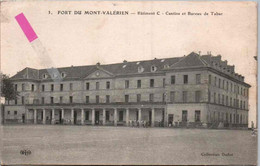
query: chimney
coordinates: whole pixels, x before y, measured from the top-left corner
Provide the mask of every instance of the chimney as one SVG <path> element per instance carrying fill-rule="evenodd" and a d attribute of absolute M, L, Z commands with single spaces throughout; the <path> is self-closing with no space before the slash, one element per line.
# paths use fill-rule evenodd
<path fill-rule="evenodd" d="M 100 62 L 97 62 L 96 66 L 100 66 Z"/>
<path fill-rule="evenodd" d="M 127 60 L 124 60 L 123 63 L 127 63 Z"/>

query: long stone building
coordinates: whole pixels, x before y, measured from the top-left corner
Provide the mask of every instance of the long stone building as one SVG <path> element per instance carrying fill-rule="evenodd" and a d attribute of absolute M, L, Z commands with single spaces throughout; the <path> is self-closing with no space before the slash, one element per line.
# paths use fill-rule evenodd
<path fill-rule="evenodd" d="M 228 65 L 226 61 L 221 60 L 221 56 L 212 56 L 210 53 L 206 55 L 200 55 L 193 52 L 188 55 L 180 57 L 131 62 L 124 61 L 123 63 L 109 64 L 103 65 L 99 63 L 95 65 L 85 66 L 75 66 L 60 68 L 58 70 L 62 77 L 62 81 L 53 81 L 47 69 L 39 69 L 26 68 L 19 72 L 11 78 L 15 88 L 19 93 L 18 99 L 5 104 L 4 115 L 4 119 L 5 123 L 60 124 L 101 125 L 128 125 L 134 122 L 139 122 L 144 121 L 151 126 L 193 125 L 207 124 L 208 127 L 221 122 L 226 125 L 241 126 L 247 126 L 248 122 L 248 96 L 250 85 L 244 82 L 244 77 L 234 72 L 236 67 Z"/>

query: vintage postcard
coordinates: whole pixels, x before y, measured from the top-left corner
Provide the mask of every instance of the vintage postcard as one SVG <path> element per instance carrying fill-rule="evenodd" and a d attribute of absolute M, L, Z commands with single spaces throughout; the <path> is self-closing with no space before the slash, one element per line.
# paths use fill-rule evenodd
<path fill-rule="evenodd" d="M 1 92 L 0 165 L 45 165 L 49 164 L 62 165 L 66 164 L 105 165 L 225 165 L 257 165 L 257 9 L 257 2 L 252 2 L 170 1 L 21 1 L 1 1 L 1 33 L 0 37 L 1 47 Z"/>

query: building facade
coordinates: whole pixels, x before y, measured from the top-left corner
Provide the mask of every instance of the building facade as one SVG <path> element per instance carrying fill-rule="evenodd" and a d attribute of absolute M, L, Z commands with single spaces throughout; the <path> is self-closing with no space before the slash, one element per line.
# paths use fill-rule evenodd
<path fill-rule="evenodd" d="M 130 125 L 134 122 L 147 122 L 150 126 L 199 125 L 205 124 L 208 126 L 217 125 L 221 122 L 226 126 L 247 126 L 248 122 L 248 99 L 250 85 L 244 82 L 244 77 L 234 72 L 236 67 L 228 65 L 226 61 L 221 60 L 221 56 L 200 55 L 193 52 L 186 56 L 163 59 L 155 59 L 146 61 L 126 62 L 114 64 L 102 65 L 99 63 L 89 66 L 74 66 L 62 68 L 57 68 L 62 77 L 62 81 L 53 81 L 49 72 L 45 69 L 38 70 L 30 68 L 26 68 L 19 72 L 11 78 L 15 87 L 19 94 L 17 100 L 10 101 L 5 103 L 4 116 L 5 123 L 24 123 L 47 124 L 70 124 L 93 125 Z"/>

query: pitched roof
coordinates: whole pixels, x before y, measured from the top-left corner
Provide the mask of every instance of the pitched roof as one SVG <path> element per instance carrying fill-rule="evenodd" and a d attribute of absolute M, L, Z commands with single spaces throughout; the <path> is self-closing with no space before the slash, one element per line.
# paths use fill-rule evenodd
<path fill-rule="evenodd" d="M 121 75 L 134 74 L 139 74 L 138 69 L 140 66 L 143 70 L 142 74 L 143 73 L 151 73 L 151 66 L 155 66 L 157 70 L 154 72 L 161 72 L 170 69 L 188 68 L 197 67 L 207 67 L 205 66 L 211 67 L 222 72 L 225 70 L 226 75 L 230 71 L 231 76 L 243 82 L 243 78 L 239 76 L 234 74 L 234 66 L 227 65 L 227 61 L 222 61 L 220 55 L 216 56 L 206 55 L 200 55 L 193 52 L 188 55 L 183 57 L 178 57 L 161 59 L 157 59 L 141 61 L 128 62 L 124 61 L 123 63 L 110 64 L 106 64 L 102 65 L 102 64 L 83 66 L 76 66 L 57 68 L 60 73 L 66 73 L 66 79 L 73 79 L 78 78 L 76 79 L 81 79 L 85 78 L 92 73 L 98 70 L 102 70 L 115 76 Z M 43 79 L 44 74 L 48 75 L 49 80 L 51 78 L 48 72 L 48 69 L 33 69 L 27 67 L 10 78 L 13 79 L 30 79 L 39 80 Z"/>

